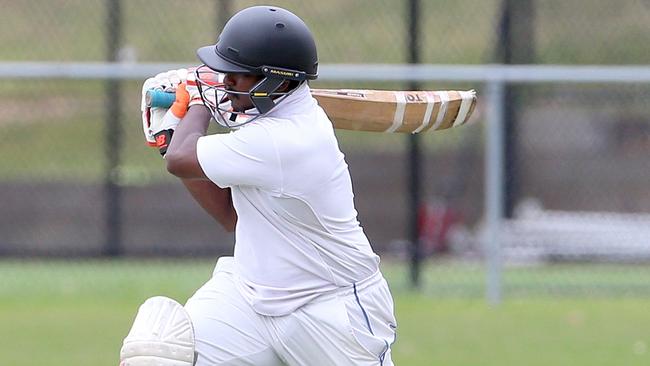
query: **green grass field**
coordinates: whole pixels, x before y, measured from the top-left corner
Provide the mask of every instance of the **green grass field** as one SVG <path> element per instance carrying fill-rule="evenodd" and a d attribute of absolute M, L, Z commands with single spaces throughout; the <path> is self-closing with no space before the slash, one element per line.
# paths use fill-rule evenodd
<path fill-rule="evenodd" d="M 622 282 L 616 288 L 642 283 L 648 276 L 648 269 L 638 268 L 622 276 L 620 267 L 560 266 L 526 270 L 538 276 L 523 277 L 509 271 L 505 274 L 519 280 L 505 283 L 530 288 L 532 292 L 509 297 L 498 307 L 489 307 L 482 298 L 482 271 L 479 267 L 450 263 L 428 263 L 424 272 L 424 289 L 416 293 L 406 286 L 406 267 L 394 262 L 386 262 L 383 267 L 395 296 L 398 322 L 398 338 L 394 348 L 394 360 L 397 365 L 482 365 L 487 366 L 526 365 L 534 366 L 563 365 L 647 365 L 650 361 L 650 318 L 648 314 L 650 298 L 637 293 L 595 292 L 590 295 L 553 296 L 534 289 L 544 287 L 544 277 L 556 284 L 570 283 L 588 286 L 587 277 L 594 285 L 607 278 Z M 116 365 L 121 341 L 127 332 L 138 305 L 149 296 L 163 294 L 184 301 L 210 275 L 212 262 L 204 260 L 158 261 L 15 261 L 0 261 L 0 322 L 4 331 L 0 333 L 0 366 L 101 366 Z"/>

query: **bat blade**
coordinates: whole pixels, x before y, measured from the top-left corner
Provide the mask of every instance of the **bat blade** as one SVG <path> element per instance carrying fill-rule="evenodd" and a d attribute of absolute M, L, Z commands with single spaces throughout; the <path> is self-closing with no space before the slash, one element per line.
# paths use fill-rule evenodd
<path fill-rule="evenodd" d="M 442 130 L 463 125 L 469 120 L 475 108 L 476 102 L 476 94 L 475 90 L 461 91 L 397 91 L 375 90 L 331 89 L 312 89 L 311 93 L 332 121 L 335 128 L 360 131 L 388 132 L 405 133 L 418 133 L 430 130 Z M 147 93 L 148 106 L 156 107 L 169 108 L 174 99 L 173 93 L 168 93 L 158 90 L 152 90 Z"/>
<path fill-rule="evenodd" d="M 476 94 L 474 90 L 464 91 L 404 91 L 333 89 L 312 89 L 312 94 L 333 122 L 335 128 L 362 131 L 409 133 L 418 133 L 430 130 L 441 130 L 462 125 L 468 121 L 474 110 L 476 103 Z"/>

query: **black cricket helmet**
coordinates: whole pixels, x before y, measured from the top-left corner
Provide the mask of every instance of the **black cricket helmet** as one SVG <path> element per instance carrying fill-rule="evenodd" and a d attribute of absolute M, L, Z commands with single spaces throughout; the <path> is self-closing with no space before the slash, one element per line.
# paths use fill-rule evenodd
<path fill-rule="evenodd" d="M 215 45 L 203 47 L 197 50 L 198 57 L 206 67 L 221 73 L 243 73 L 261 76 L 261 80 L 247 92 L 238 92 L 224 89 L 223 86 L 216 86 L 201 82 L 199 67 L 196 74 L 204 103 L 210 109 L 218 122 L 228 127 L 237 127 L 243 123 L 236 122 L 238 115 L 245 115 L 246 123 L 252 121 L 251 115 L 256 118 L 269 112 L 300 85 L 306 81 L 316 79 L 318 75 L 318 60 L 315 40 L 307 25 L 297 16 L 289 11 L 278 7 L 268 6 L 256 6 L 241 10 L 226 23 Z M 257 112 L 238 112 L 224 109 L 230 103 L 223 103 L 224 99 L 211 101 L 207 96 L 226 95 L 222 93 L 249 95 Z M 285 81 L 294 81 L 295 87 L 285 92 L 276 92 Z M 205 89 L 215 89 L 207 94 Z"/>

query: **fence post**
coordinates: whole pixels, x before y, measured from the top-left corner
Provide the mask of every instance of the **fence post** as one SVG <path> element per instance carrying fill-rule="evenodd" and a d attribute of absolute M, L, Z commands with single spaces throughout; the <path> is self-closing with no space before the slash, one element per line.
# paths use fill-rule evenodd
<path fill-rule="evenodd" d="M 502 294 L 502 256 L 500 234 L 504 212 L 503 190 L 504 178 L 503 174 L 504 170 L 503 149 L 505 131 L 504 130 L 504 109 L 503 104 L 505 96 L 505 90 L 504 80 L 488 80 L 487 89 L 487 102 L 485 158 L 485 203 L 486 233 L 483 241 L 486 260 L 486 297 L 489 305 L 496 305 L 501 302 Z"/>
<path fill-rule="evenodd" d="M 217 26 L 217 34 L 220 34 L 224 26 L 229 19 L 232 15 L 233 11 L 233 0 L 221 0 L 217 2 L 216 12 Z"/>
<path fill-rule="evenodd" d="M 505 64 L 525 64 L 534 62 L 535 45 L 534 38 L 535 0 L 503 0 L 498 34 L 497 53 L 498 62 Z M 504 113 L 505 153 L 504 157 L 505 161 L 504 172 L 507 178 L 504 182 L 504 216 L 512 217 L 515 205 L 520 193 L 521 176 L 518 161 L 519 155 L 517 122 L 521 114 L 521 102 L 525 87 L 520 85 L 506 85 L 504 93 Z"/>
<path fill-rule="evenodd" d="M 422 172 L 421 153 L 419 137 L 416 133 L 408 136 L 409 146 L 409 173 L 408 194 L 409 200 L 408 211 L 409 227 L 410 257 L 411 261 L 410 272 L 411 286 L 418 289 L 421 285 L 420 273 L 421 255 L 421 248 L 419 235 L 418 218 L 419 207 L 421 202 Z M 408 41 L 409 47 L 408 62 L 411 64 L 416 64 L 420 62 L 419 36 L 419 12 L 420 4 L 419 0 L 410 0 L 408 12 Z M 412 90 L 416 90 L 420 88 L 418 82 L 411 82 L 408 87 Z"/>
<path fill-rule="evenodd" d="M 121 87 L 119 79 L 107 79 L 105 86 L 105 103 L 106 108 L 105 115 L 105 147 L 106 167 L 104 184 L 105 208 L 105 241 L 102 254 L 106 256 L 118 256 L 122 254 L 121 191 L 119 180 L 120 151 L 122 142 L 121 113 Z M 106 9 L 107 13 L 105 26 L 106 32 L 107 62 L 118 62 L 122 30 L 121 0 L 106 0 Z"/>

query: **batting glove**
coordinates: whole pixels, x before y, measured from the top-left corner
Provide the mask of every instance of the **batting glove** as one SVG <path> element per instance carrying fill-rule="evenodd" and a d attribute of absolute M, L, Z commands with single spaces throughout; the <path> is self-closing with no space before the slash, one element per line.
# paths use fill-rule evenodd
<path fill-rule="evenodd" d="M 174 91 L 179 84 L 187 80 L 187 76 L 190 71 L 189 69 L 178 69 L 160 73 L 153 77 L 148 79 L 143 83 L 141 99 L 142 124 L 146 142 L 148 146 L 157 147 L 157 144 L 155 138 L 151 132 L 152 123 L 154 118 L 160 120 L 167 110 L 159 108 L 152 108 L 147 106 L 146 97 L 147 91 L 154 89 L 165 91 Z"/>

